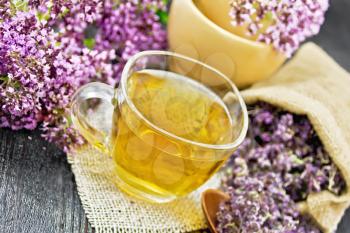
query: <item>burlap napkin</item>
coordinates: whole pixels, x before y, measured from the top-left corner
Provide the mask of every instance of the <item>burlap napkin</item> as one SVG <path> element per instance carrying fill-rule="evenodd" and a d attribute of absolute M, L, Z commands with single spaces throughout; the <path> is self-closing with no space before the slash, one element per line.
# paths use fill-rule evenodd
<path fill-rule="evenodd" d="M 160 205 L 147 203 L 134 199 L 119 191 L 114 182 L 115 178 L 114 167 L 114 163 L 108 159 L 102 154 L 96 150 L 90 147 L 86 147 L 74 152 L 68 156 L 68 160 L 71 165 L 75 178 L 80 199 L 87 217 L 91 225 L 97 233 L 108 233 L 121 232 L 128 233 L 175 232 L 188 232 L 203 229 L 207 227 L 204 215 L 201 208 L 200 201 L 200 196 L 201 192 L 210 187 L 214 188 L 218 187 L 220 178 L 216 177 L 210 180 L 198 190 L 186 197 L 167 204 Z"/>
<path fill-rule="evenodd" d="M 248 90 L 243 92 L 245 100 L 249 104 L 259 101 L 263 101 L 297 114 L 303 114 L 307 115 L 333 161 L 339 168 L 346 181 L 347 187 L 350 187 L 350 126 L 349 122 L 350 118 L 350 75 L 343 69 L 319 47 L 311 43 L 304 45 L 292 60 L 288 63 L 276 74 L 268 80 L 257 84 Z M 306 201 L 300 205 L 302 210 L 310 214 L 324 230 L 324 232 L 334 232 L 344 212 L 349 205 L 350 197 L 349 188 L 344 193 L 340 196 L 336 196 L 331 193 L 326 191 L 316 194 L 309 195 Z"/>

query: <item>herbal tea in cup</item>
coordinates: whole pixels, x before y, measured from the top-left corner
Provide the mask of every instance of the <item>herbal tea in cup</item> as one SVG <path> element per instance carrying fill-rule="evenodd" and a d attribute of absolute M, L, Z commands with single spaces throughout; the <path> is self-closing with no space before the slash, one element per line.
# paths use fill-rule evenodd
<path fill-rule="evenodd" d="M 119 188 L 128 193 L 139 198 L 154 202 L 167 202 L 191 192 L 207 181 L 220 167 L 244 139 L 248 127 L 247 112 L 246 107 L 236 87 L 224 76 L 218 71 L 202 63 L 175 53 L 160 51 L 149 51 L 139 53 L 129 60 L 124 69 L 119 86 L 116 90 L 107 85 L 99 83 L 91 83 L 78 90 L 74 97 L 72 105 L 72 119 L 77 129 L 90 143 L 106 153 L 106 159 L 111 159 L 115 164 L 117 177 L 116 182 Z M 95 120 L 100 118 L 101 113 L 105 120 Z"/>

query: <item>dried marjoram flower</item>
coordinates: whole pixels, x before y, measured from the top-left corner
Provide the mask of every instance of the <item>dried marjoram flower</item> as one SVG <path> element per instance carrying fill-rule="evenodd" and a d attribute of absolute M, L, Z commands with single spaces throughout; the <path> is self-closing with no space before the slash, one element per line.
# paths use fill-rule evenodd
<path fill-rule="evenodd" d="M 302 216 L 298 211 L 295 204 L 288 194 L 284 191 L 282 179 L 278 174 L 271 172 L 257 173 L 251 176 L 243 176 L 235 178 L 228 189 L 230 200 L 220 205 L 220 209 L 217 215 L 218 223 L 217 228 L 218 232 L 243 233 L 259 232 L 264 233 L 288 233 L 292 232 L 305 233 L 321 233 L 307 217 Z"/>
<path fill-rule="evenodd" d="M 306 199 L 310 193 L 326 190 L 338 195 L 345 189 L 345 183 L 337 167 L 333 164 L 329 155 L 325 150 L 321 142 L 306 116 L 294 115 L 265 103 L 259 103 L 250 107 L 250 135 L 243 143 L 234 154 L 226 169 L 226 175 L 223 181 L 223 188 L 229 192 L 231 196 L 230 202 L 223 205 L 218 215 L 220 223 L 218 229 L 227 233 L 231 223 L 240 230 L 231 232 L 252 232 L 243 230 L 258 226 L 264 232 L 319 232 L 315 226 L 309 224 L 297 211 L 295 203 Z M 256 209 L 254 220 L 250 220 L 251 210 L 243 209 L 248 206 Z M 236 214 L 235 209 L 241 210 Z"/>

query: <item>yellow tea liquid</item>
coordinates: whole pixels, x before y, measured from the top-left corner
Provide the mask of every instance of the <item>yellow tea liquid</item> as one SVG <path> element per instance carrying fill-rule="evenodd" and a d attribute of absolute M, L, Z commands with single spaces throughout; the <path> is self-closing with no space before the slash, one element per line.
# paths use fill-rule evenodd
<path fill-rule="evenodd" d="M 135 73 L 128 79 L 127 88 L 128 96 L 142 116 L 136 114 L 125 101 L 119 107 L 114 113 L 114 117 L 112 141 L 114 146 L 112 153 L 113 158 L 117 166 L 118 177 L 129 186 L 144 193 L 162 198 L 185 195 L 199 187 L 215 172 L 231 152 L 208 149 L 204 149 L 194 143 L 202 143 L 216 145 L 232 142 L 232 121 L 225 106 L 219 97 L 207 88 L 198 82 L 171 72 L 154 70 L 144 70 Z M 157 129 L 150 126 L 145 119 L 157 127 Z M 179 138 L 169 136 L 171 133 Z"/>

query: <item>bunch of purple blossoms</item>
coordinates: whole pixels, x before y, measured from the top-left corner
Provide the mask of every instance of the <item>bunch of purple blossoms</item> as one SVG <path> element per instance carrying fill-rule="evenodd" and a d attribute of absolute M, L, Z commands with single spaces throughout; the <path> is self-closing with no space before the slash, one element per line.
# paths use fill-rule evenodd
<path fill-rule="evenodd" d="M 51 1 L 47 0 L 19 1 L 19 5 L 11 2 L 0 0 L 0 127 L 9 127 L 15 130 L 24 128 L 33 129 L 42 123 L 43 136 L 49 141 L 53 141 L 66 151 L 73 145 L 82 144 L 83 140 L 71 126 L 68 110 L 70 99 L 77 88 L 86 83 L 93 81 L 99 81 L 114 85 L 118 82 L 121 71 L 127 59 L 133 54 L 146 49 L 166 49 L 166 34 L 161 21 L 157 14 L 159 10 L 166 11 L 162 0 L 122 0 L 117 3 L 112 0 L 99 0 Z M 108 33 L 109 37 L 104 36 Z"/>
<path fill-rule="evenodd" d="M 82 85 L 92 81 L 98 81 L 111 84 L 115 84 L 117 80 L 112 78 L 114 77 L 113 67 L 110 62 L 115 56 L 113 50 L 109 51 L 100 51 L 90 50 L 86 48 L 80 48 L 72 41 L 66 38 L 60 40 L 61 45 L 57 48 L 63 51 L 57 55 L 52 65 L 55 72 L 55 78 L 46 84 L 45 89 L 49 93 L 48 100 L 43 103 L 47 112 L 43 121 L 42 129 L 44 138 L 50 142 L 54 142 L 66 151 L 69 151 L 69 146 L 82 144 L 84 142 L 80 135 L 72 128 L 68 110 L 71 97 L 77 88 Z"/>
<path fill-rule="evenodd" d="M 57 51 L 55 51 L 53 44 L 55 43 L 54 32 L 46 27 L 37 20 L 34 12 L 19 12 L 10 19 L 5 19 L 0 25 L 0 104 L 1 108 L 0 113 L 0 127 L 10 127 L 15 130 L 23 128 L 30 129 L 36 128 L 38 123 L 43 119 L 43 107 L 41 102 L 47 100 L 47 93 L 45 89 L 46 83 L 52 79 L 51 68 L 52 63 L 55 58 Z"/>
<path fill-rule="evenodd" d="M 280 215 L 279 221 L 288 221 L 293 219 L 294 223 L 290 225 L 300 229 L 292 232 L 317 232 L 298 215 L 292 219 L 288 213 L 272 211 L 279 202 L 290 209 L 296 209 L 296 202 L 305 200 L 309 194 L 326 190 L 338 195 L 345 189 L 345 182 L 339 171 L 324 148 L 312 126 L 305 116 L 294 115 L 265 103 L 259 103 L 249 108 L 251 125 L 250 134 L 234 154 L 225 171 L 226 175 L 223 180 L 223 188 L 234 196 L 229 204 L 237 208 L 241 201 L 244 205 L 258 205 L 261 210 L 262 205 L 268 205 L 268 211 L 257 213 L 256 218 L 263 218 L 269 216 L 266 220 Z M 244 223 L 240 219 L 230 217 L 228 211 L 222 212 L 226 208 L 232 208 L 225 205 L 219 213 L 219 216 L 226 214 L 231 221 L 222 219 L 219 229 L 223 229 L 230 222 L 234 221 L 237 226 Z M 258 182 L 264 191 L 257 194 L 255 201 L 242 190 L 249 190 L 252 184 Z M 276 231 L 280 232 L 291 232 L 289 231 Z"/>
<path fill-rule="evenodd" d="M 29 6 L 38 10 L 40 16 L 44 17 L 53 24 L 58 22 L 55 20 L 64 20 L 65 16 L 69 15 L 76 14 L 77 18 L 79 18 L 81 22 L 91 23 L 95 21 L 101 13 L 103 9 L 102 10 L 103 0 L 55 0 L 51 1 L 45 0 L 28 0 L 28 4 Z"/>
<path fill-rule="evenodd" d="M 300 214 L 291 198 L 286 193 L 282 186 L 282 182 L 281 178 L 278 174 L 271 172 L 261 172 L 248 177 L 242 176 L 238 177 L 233 181 L 228 189 L 230 200 L 220 205 L 217 217 L 218 223 L 217 228 L 218 232 L 223 233 L 229 232 L 232 233 L 249 233 L 253 232 L 270 233 L 321 233 L 319 229 L 313 225 L 311 219 Z"/>
<path fill-rule="evenodd" d="M 233 25 L 246 26 L 248 31 L 247 30 L 249 36 L 257 36 L 257 40 L 267 44 L 271 44 L 276 50 L 282 52 L 289 58 L 300 45 L 307 38 L 317 34 L 324 21 L 324 16 L 329 6 L 329 0 L 320 0 L 316 1 L 308 0 L 274 0 L 266 1 L 244 0 L 232 0 L 231 3 L 232 9 L 230 13 Z"/>
<path fill-rule="evenodd" d="M 166 35 L 161 24 L 158 23 L 159 17 L 152 11 L 146 11 L 145 8 L 154 9 L 160 9 L 165 10 L 165 5 L 161 2 L 149 0 L 144 0 L 137 4 L 132 3 L 132 1 L 119 5 L 113 2 L 106 1 L 104 7 L 104 14 L 99 23 L 98 27 L 100 31 L 96 37 L 96 49 L 101 50 L 112 48 L 117 48 L 117 54 L 120 60 L 127 60 L 136 52 L 148 49 L 158 49 L 164 47 L 164 39 Z"/>

